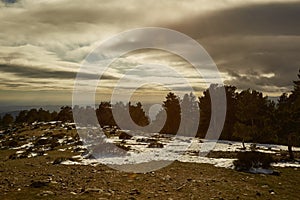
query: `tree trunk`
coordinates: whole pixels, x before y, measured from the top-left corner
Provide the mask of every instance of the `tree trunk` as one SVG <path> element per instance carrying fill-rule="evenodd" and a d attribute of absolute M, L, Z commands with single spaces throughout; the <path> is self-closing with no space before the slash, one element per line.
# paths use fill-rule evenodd
<path fill-rule="evenodd" d="M 244 139 L 242 139 L 242 143 L 243 149 L 246 149 L 244 141 Z"/>
<path fill-rule="evenodd" d="M 291 160 L 294 160 L 294 154 L 292 150 L 292 134 L 289 134 L 288 139 L 288 149 L 289 155 Z"/>
<path fill-rule="evenodd" d="M 292 160 L 294 160 L 294 154 L 292 150 L 292 145 L 288 145 L 288 149 L 290 158 Z"/>

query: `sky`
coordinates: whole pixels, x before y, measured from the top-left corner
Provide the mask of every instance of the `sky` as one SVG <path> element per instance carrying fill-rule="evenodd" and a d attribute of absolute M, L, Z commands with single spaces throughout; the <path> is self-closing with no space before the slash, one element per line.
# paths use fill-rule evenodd
<path fill-rule="evenodd" d="M 33 105 L 72 104 L 72 94 L 76 76 L 83 64 L 85 59 L 101 42 L 121 32 L 136 28 L 151 27 L 162 27 L 178 31 L 192 38 L 202 45 L 217 66 L 224 84 L 234 85 L 240 90 L 251 88 L 260 91 L 269 96 L 276 97 L 285 92 L 289 92 L 293 86 L 292 80 L 296 80 L 298 71 L 300 67 L 300 1 L 276 0 L 191 0 L 187 1 L 175 0 L 166 0 L 162 1 L 152 0 L 82 0 L 0 0 L 0 106 L 11 105 Z M 131 69 L 137 66 L 148 64 L 157 64 L 170 66 L 179 72 L 191 85 L 199 96 L 209 83 L 214 82 L 214 75 L 207 83 L 186 60 L 170 52 L 154 49 L 147 49 L 128 53 L 115 60 L 101 78 L 97 90 L 96 100 L 108 99 L 120 79 Z M 170 87 L 164 85 L 151 83 L 140 87 L 133 95 L 133 99 L 151 102 L 155 100 L 161 100 Z M 128 82 L 134 84 L 136 79 L 144 79 L 145 71 L 150 72 L 153 68 L 155 76 L 171 80 L 172 84 L 171 88 L 176 88 L 181 91 L 188 91 L 176 77 L 170 76 L 165 70 L 159 71 L 150 65 L 142 71 L 129 78 Z"/>

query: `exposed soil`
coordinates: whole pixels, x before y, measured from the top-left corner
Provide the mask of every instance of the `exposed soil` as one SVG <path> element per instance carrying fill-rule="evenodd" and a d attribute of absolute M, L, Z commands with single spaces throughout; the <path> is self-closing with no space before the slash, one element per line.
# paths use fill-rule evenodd
<path fill-rule="evenodd" d="M 57 135 L 48 141 L 50 149 L 44 153 L 34 157 L 16 158 L 12 157 L 18 150 L 3 148 L 0 151 L 0 199 L 111 199 L 295 199 L 299 199 L 300 194 L 299 190 L 300 186 L 300 169 L 294 168 L 277 168 L 276 170 L 281 171 L 280 176 L 268 175 L 251 174 L 223 168 L 217 168 L 208 164 L 202 164 L 174 162 L 165 168 L 152 172 L 141 174 L 127 173 L 115 170 L 103 165 L 93 166 L 71 165 L 63 165 L 59 163 L 65 159 L 70 159 L 72 156 L 80 154 L 72 149 L 64 151 L 59 151 L 60 148 L 68 147 L 77 142 L 70 139 L 69 143 L 63 144 L 57 144 L 58 138 L 62 138 L 65 136 L 58 134 L 71 135 L 75 136 L 76 130 L 57 130 L 53 129 L 51 134 Z M 20 146 L 19 142 L 24 143 L 26 138 L 30 138 L 34 135 L 38 138 L 50 131 L 44 127 L 42 131 L 40 127 L 33 130 L 24 128 L 24 131 L 19 131 L 17 136 L 13 135 L 11 136 L 18 140 L 17 144 L 10 143 L 14 146 Z M 41 146 L 45 147 L 47 142 L 40 139 L 39 142 L 34 144 L 33 150 L 41 150 Z"/>

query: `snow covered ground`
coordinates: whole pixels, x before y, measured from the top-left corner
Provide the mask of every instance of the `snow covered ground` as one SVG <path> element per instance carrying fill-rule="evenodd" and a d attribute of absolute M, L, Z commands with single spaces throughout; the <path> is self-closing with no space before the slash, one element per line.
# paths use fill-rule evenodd
<path fill-rule="evenodd" d="M 130 148 L 126 155 L 120 156 L 99 156 L 92 154 L 98 159 L 88 159 L 83 156 L 76 156 L 75 158 L 81 161 L 77 162 L 69 161 L 64 161 L 63 164 L 72 164 L 95 165 L 100 164 L 116 165 L 133 164 L 146 163 L 152 161 L 173 161 L 177 160 L 182 162 L 203 163 L 211 164 L 217 167 L 233 168 L 233 161 L 236 159 L 222 158 L 210 158 L 206 157 L 207 153 L 206 149 L 210 150 L 210 147 L 213 147 L 212 152 L 235 152 L 242 151 L 242 146 L 240 142 L 226 141 L 222 140 L 216 141 L 205 140 L 197 138 L 182 137 L 164 138 L 158 138 L 159 143 L 163 144 L 163 148 L 148 148 L 149 143 L 145 142 L 148 138 L 137 136 L 135 136 L 130 139 L 123 140 L 116 137 L 107 139 L 108 142 L 116 144 L 122 144 L 125 146 Z M 256 144 L 257 151 L 274 154 L 289 150 L 287 146 L 270 144 Z M 273 165 L 277 167 L 300 167 L 300 163 L 274 163 Z M 246 147 L 250 150 L 250 143 L 245 143 Z M 300 148 L 293 148 L 294 151 L 300 151 Z M 140 142 L 144 138 L 145 140 Z"/>
<path fill-rule="evenodd" d="M 67 160 L 61 163 L 64 164 L 95 165 L 99 164 L 118 165 L 147 163 L 153 161 L 176 161 L 196 163 L 206 163 L 211 164 L 217 167 L 233 168 L 233 164 L 235 152 L 243 151 L 241 142 L 220 140 L 217 141 L 188 137 L 168 135 L 161 135 L 153 133 L 133 134 L 134 136 L 130 139 L 119 139 L 120 134 L 111 135 L 108 139 L 103 134 L 100 138 L 106 142 L 112 144 L 113 148 L 119 150 L 118 146 L 124 149 L 122 154 L 106 153 L 102 151 L 107 148 L 97 144 L 99 148 L 92 152 L 91 144 L 82 146 L 82 143 L 72 136 L 67 136 L 51 135 L 51 131 L 58 130 L 62 128 L 70 129 L 74 129 L 74 124 L 62 124 L 59 122 L 50 122 L 45 125 L 44 134 L 40 136 L 26 137 L 14 134 L 10 137 L 5 137 L 0 140 L 0 148 L 8 148 L 16 150 L 16 155 L 11 158 L 32 157 L 47 155 L 47 151 L 51 150 L 54 146 L 59 152 L 70 151 L 82 154 L 75 157 L 70 160 L 77 160 L 77 162 Z M 281 158 L 281 155 L 287 154 L 288 147 L 283 145 L 265 144 L 256 144 L 256 151 L 272 154 Z M 285 162 L 273 163 L 272 165 L 278 167 L 300 167 L 300 161 L 296 162 Z M 80 138 L 81 142 L 89 141 L 89 136 L 94 137 L 93 130 L 99 130 L 96 128 L 90 128 L 82 127 L 83 133 L 87 132 L 86 137 Z M 247 151 L 250 151 L 251 143 L 245 143 Z M 300 147 L 293 147 L 293 151 L 300 152 Z M 12 147 L 4 146 L 12 143 Z M 214 155 L 207 156 L 209 152 Z M 128 131 L 120 131 L 122 132 L 129 133 Z"/>

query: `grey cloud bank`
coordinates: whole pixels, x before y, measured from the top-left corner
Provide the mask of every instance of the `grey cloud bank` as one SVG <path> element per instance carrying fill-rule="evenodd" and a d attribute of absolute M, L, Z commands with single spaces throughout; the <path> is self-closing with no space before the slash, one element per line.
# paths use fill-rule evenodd
<path fill-rule="evenodd" d="M 191 18 L 187 18 L 180 23 L 175 24 L 170 27 L 183 32 L 197 39 L 208 51 L 217 63 L 220 70 L 228 74 L 229 79 L 225 80 L 225 83 L 235 85 L 242 89 L 251 88 L 275 95 L 278 93 L 290 90 L 292 85 L 291 80 L 296 79 L 296 75 L 300 65 L 299 59 L 300 45 L 300 2 L 273 3 L 245 6 L 226 9 L 213 12 L 205 16 L 201 15 Z M 266 76 L 271 73 L 273 76 Z"/>
<path fill-rule="evenodd" d="M 39 91 L 44 89 L 48 93 L 54 94 L 56 90 L 66 90 L 68 94 L 71 94 L 74 79 L 82 61 L 95 46 L 94 42 L 102 40 L 115 34 L 128 29 L 149 26 L 157 26 L 175 29 L 199 41 L 213 58 L 222 74 L 225 83 L 234 85 L 241 89 L 253 88 L 272 96 L 277 96 L 282 92 L 288 92 L 300 66 L 299 56 L 300 48 L 300 1 L 244 1 L 240 0 L 218 1 L 197 0 L 189 1 L 165 1 L 160 3 L 156 1 L 96 1 L 92 0 L 84 1 L 33 1 L 29 0 L 11 1 L 0 1 L 0 85 L 2 95 L 16 93 L 11 96 L 13 103 L 18 96 L 17 92 Z M 103 78 L 103 87 L 110 88 L 128 67 L 146 62 L 167 64 L 173 66 L 187 75 L 195 88 L 203 88 L 202 80 L 196 81 L 191 68 L 176 56 L 159 52 L 146 52 L 137 56 L 133 54 L 125 56 L 115 63 L 121 65 L 110 71 Z M 0 102 L 7 102 L 9 97 L 0 98 Z M 96 78 L 91 74 L 87 74 L 86 78 Z M 66 102 L 72 98 L 64 96 Z"/>

